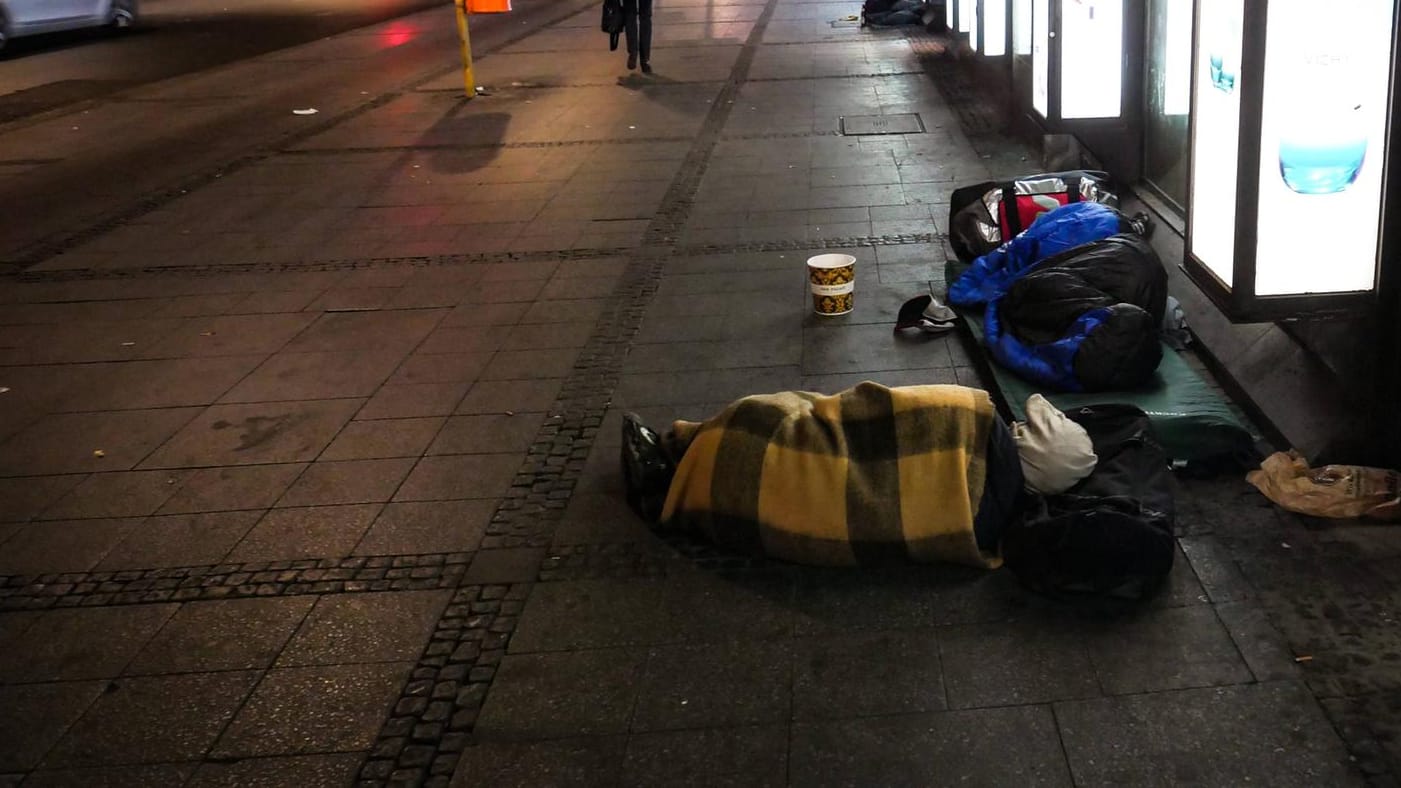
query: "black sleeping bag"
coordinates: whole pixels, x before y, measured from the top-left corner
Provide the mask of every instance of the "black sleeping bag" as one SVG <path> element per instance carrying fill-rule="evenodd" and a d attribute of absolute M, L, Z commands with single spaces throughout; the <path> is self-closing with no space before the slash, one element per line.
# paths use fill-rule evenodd
<path fill-rule="evenodd" d="M 1167 275 L 1157 255 L 1146 240 L 1135 234 L 1119 234 L 1071 249 L 1042 261 L 1012 284 L 1000 305 L 1000 316 L 1008 331 L 1027 346 L 1054 346 L 1058 343 L 1073 354 L 1073 373 L 1082 391 L 1122 390 L 1138 387 L 1150 378 L 1160 362 L 1162 351 L 1158 334 L 1166 309 Z"/>

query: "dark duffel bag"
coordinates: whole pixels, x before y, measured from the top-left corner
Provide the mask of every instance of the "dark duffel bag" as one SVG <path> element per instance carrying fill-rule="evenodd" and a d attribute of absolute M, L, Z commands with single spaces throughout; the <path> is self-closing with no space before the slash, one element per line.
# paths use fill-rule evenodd
<path fill-rule="evenodd" d="M 1176 552 L 1174 531 L 1175 485 L 1166 456 L 1154 435 L 1147 415 L 1131 405 L 1105 404 L 1073 409 L 1065 414 L 1087 429 L 1099 460 L 1092 474 L 1063 495 L 1035 496 L 1021 518 L 1006 528 L 1001 545 L 1005 565 L 1031 590 L 1059 598 L 1087 595 L 1142 600 L 1162 588 L 1171 570 Z"/>
<path fill-rule="evenodd" d="M 1026 175 L 1007 181 L 988 181 L 959 188 L 950 195 L 949 240 L 959 260 L 969 263 L 1015 237 L 1032 224 L 1040 215 L 1063 205 L 1078 202 L 1098 202 L 1117 207 L 1117 197 L 1107 189 L 1107 173 L 1086 170 Z"/>

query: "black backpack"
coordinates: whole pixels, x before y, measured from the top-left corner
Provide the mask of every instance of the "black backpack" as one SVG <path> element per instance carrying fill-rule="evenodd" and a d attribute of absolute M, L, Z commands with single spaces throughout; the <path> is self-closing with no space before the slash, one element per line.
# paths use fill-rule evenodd
<path fill-rule="evenodd" d="M 1104 596 L 1134 600 L 1146 599 L 1164 586 L 1177 552 L 1174 534 L 1175 484 L 1166 455 L 1154 435 L 1148 416 L 1131 405 L 1103 404 L 1066 411 L 1066 415 L 1087 429 L 1099 460 L 1092 474 L 1063 495 L 1033 496 L 1023 515 L 1008 527 L 1001 542 L 1004 561 L 1026 588 L 1051 596 L 1062 597 L 1081 595 Z"/>
<path fill-rule="evenodd" d="M 622 0 L 603 0 L 601 23 L 601 31 L 610 35 L 610 52 L 617 49 L 620 35 L 623 31 L 625 24 Z"/>

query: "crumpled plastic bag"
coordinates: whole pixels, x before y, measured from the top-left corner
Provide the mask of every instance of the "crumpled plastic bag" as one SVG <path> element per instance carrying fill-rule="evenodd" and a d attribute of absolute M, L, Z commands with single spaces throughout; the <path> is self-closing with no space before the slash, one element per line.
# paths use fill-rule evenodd
<path fill-rule="evenodd" d="M 1273 502 L 1289 511 L 1324 518 L 1366 518 L 1391 521 L 1401 520 L 1401 474 L 1395 471 L 1359 466 L 1330 465 L 1312 469 L 1297 451 L 1277 452 L 1265 459 L 1260 468 L 1247 474 L 1247 481 Z"/>

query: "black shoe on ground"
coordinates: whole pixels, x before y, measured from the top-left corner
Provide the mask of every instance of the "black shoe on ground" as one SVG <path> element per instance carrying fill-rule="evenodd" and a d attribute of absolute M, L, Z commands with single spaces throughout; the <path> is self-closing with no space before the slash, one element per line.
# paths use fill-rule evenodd
<path fill-rule="evenodd" d="M 636 69 L 637 65 L 637 53 L 629 53 L 627 60 L 627 69 L 632 70 Z"/>
<path fill-rule="evenodd" d="M 1140 212 L 1135 214 L 1130 220 L 1130 224 L 1135 232 L 1145 239 L 1151 239 L 1155 228 L 1155 224 L 1151 218 L 1145 213 Z"/>
<path fill-rule="evenodd" d="M 644 61 L 641 65 L 641 69 L 644 74 L 650 74 L 654 72 L 649 62 Z"/>
<path fill-rule="evenodd" d="M 628 413 L 623 415 L 621 461 L 628 505 L 648 523 L 658 523 L 675 470 L 662 447 L 660 436 L 653 430 L 643 425 L 636 414 Z"/>

